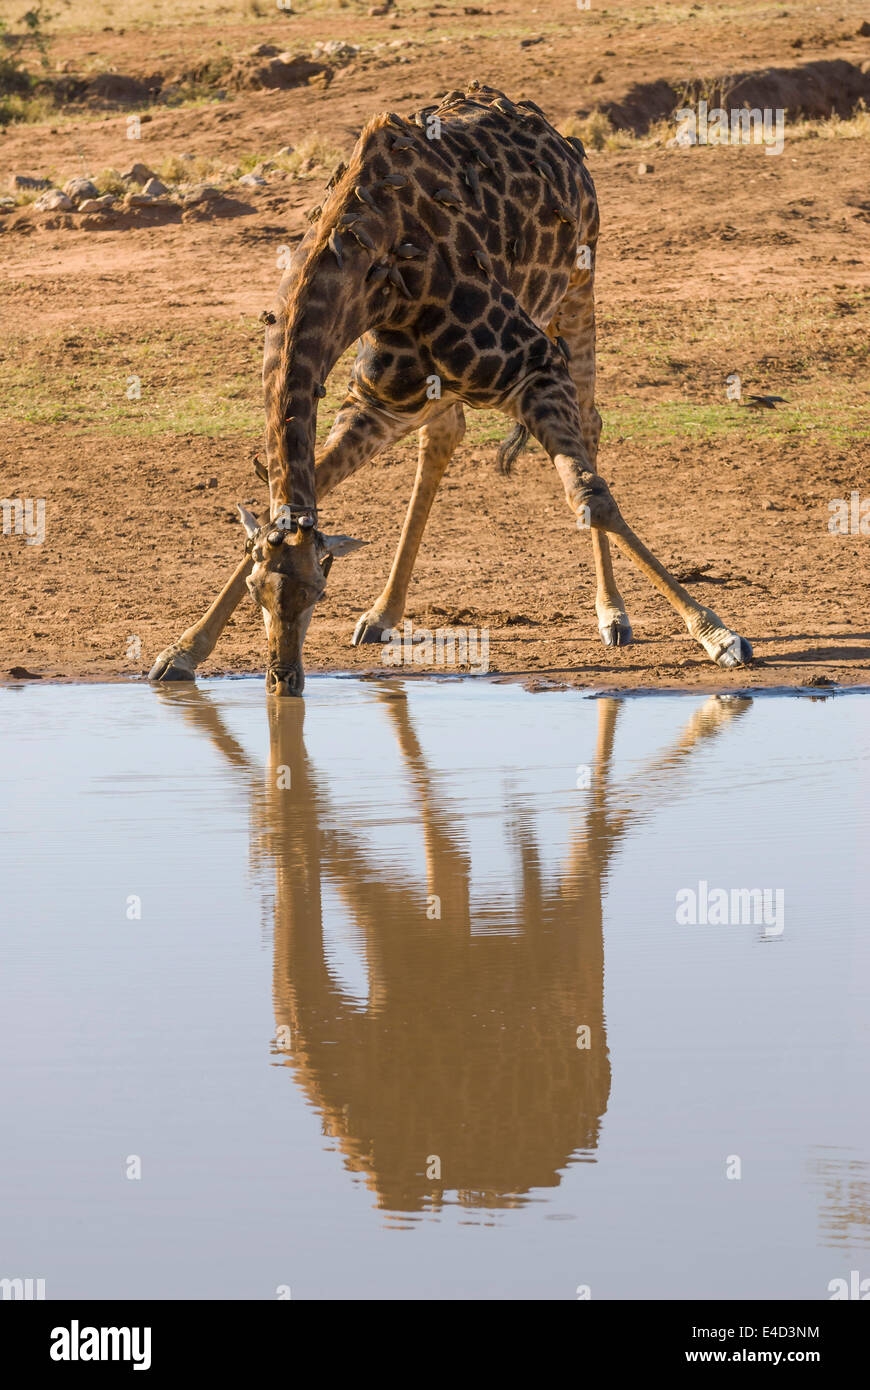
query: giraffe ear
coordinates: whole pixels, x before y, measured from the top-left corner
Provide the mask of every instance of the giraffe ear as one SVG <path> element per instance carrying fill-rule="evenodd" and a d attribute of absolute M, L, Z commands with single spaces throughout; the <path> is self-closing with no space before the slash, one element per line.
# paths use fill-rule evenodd
<path fill-rule="evenodd" d="M 259 529 L 259 523 L 256 518 L 246 507 L 241 504 L 237 504 L 237 508 L 239 512 L 241 520 L 247 535 L 250 538 L 256 535 Z"/>
<path fill-rule="evenodd" d="M 356 539 L 346 535 L 327 536 L 323 535 L 321 539 L 324 548 L 329 556 L 337 558 L 347 555 L 368 544 L 367 541 Z"/>

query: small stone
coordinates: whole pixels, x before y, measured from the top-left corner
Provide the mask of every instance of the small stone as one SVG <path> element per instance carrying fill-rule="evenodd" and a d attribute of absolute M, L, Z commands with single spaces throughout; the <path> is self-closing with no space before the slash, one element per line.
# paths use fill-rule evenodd
<path fill-rule="evenodd" d="M 144 186 L 142 190 L 144 194 L 148 194 L 154 197 L 159 197 L 169 193 L 169 188 L 157 177 L 152 177 Z"/>
<path fill-rule="evenodd" d="M 857 30 L 857 36 L 867 37 L 870 36 L 870 22 L 864 20 Z"/>
<path fill-rule="evenodd" d="M 594 85 L 600 84 L 604 82 L 604 77 L 601 71 L 597 71 L 590 80 L 591 84 Z"/>
<path fill-rule="evenodd" d="M 276 158 L 286 158 L 290 156 L 294 153 L 294 147 L 287 145 L 278 150 L 276 154 Z"/>
<path fill-rule="evenodd" d="M 142 162 L 136 162 L 126 171 L 122 172 L 121 177 L 126 181 L 135 183 L 140 186 L 144 186 L 151 180 L 157 177 L 154 171 Z"/>
<path fill-rule="evenodd" d="M 218 481 L 217 477 L 209 477 L 207 484 L 208 489 L 214 489 L 218 487 Z"/>
<path fill-rule="evenodd" d="M 72 199 L 59 189 L 51 188 L 34 202 L 34 210 L 39 212 L 48 211 L 71 211 L 74 207 Z"/>
<path fill-rule="evenodd" d="M 69 180 L 63 187 L 63 192 L 77 203 L 87 199 L 96 199 L 99 195 L 99 191 L 92 181 L 83 177 L 77 177 Z"/>
<path fill-rule="evenodd" d="M 141 191 L 128 194 L 124 200 L 125 206 L 130 207 L 143 206 L 152 204 L 155 200 L 150 194 Z"/>
<path fill-rule="evenodd" d="M 218 200 L 223 196 L 220 190 L 211 186 L 203 185 L 193 189 L 185 195 L 183 202 L 185 207 L 193 206 L 203 202 Z"/>
<path fill-rule="evenodd" d="M 248 173 L 239 178 L 238 182 L 241 186 L 248 187 L 265 187 L 267 182 L 266 179 L 259 175 L 252 173 Z"/>
<path fill-rule="evenodd" d="M 115 199 L 110 195 L 106 195 L 104 198 L 88 199 L 84 200 L 78 204 L 78 211 L 83 214 L 96 213 L 104 213 L 111 212 L 114 207 Z"/>
<path fill-rule="evenodd" d="M 315 44 L 312 54 L 313 59 L 325 57 L 337 62 L 347 62 L 356 57 L 360 50 L 358 45 L 339 40 L 330 40 L 325 42 L 319 41 Z M 280 61 L 287 62 L 293 61 L 295 55 L 288 53 L 280 55 Z"/>
<path fill-rule="evenodd" d="M 646 175 L 654 172 L 654 167 L 652 164 L 641 162 L 638 166 L 638 175 Z"/>

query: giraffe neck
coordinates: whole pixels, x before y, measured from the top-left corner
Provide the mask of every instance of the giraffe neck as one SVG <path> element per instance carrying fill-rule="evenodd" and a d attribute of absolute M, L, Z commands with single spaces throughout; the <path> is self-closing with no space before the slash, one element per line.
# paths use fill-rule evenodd
<path fill-rule="evenodd" d="M 282 507 L 316 512 L 315 449 L 318 404 L 324 392 L 326 378 L 344 351 L 378 319 L 374 294 L 366 279 L 372 258 L 355 243 L 340 250 L 341 262 L 329 242 L 335 227 L 318 227 L 310 245 L 301 247 L 281 295 L 281 310 L 271 331 L 273 343 L 267 346 L 264 375 L 267 402 L 270 508 L 273 518 Z"/>

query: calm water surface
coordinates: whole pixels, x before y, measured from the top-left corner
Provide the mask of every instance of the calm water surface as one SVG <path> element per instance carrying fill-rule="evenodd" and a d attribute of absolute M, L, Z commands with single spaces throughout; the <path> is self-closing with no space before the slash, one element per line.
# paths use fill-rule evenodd
<path fill-rule="evenodd" d="M 821 1298 L 854 1268 L 870 1278 L 870 1123 L 868 1119 L 870 724 L 866 697 L 589 699 L 572 692 L 533 695 L 508 685 L 311 679 L 303 702 L 267 702 L 260 681 L 205 682 L 197 688 L 33 687 L 0 689 L 2 818 L 0 1277 L 45 1278 L 47 1297 L 274 1298 L 282 1285 L 296 1298 L 575 1298 L 581 1285 L 595 1298 Z M 754 919 L 754 889 L 768 889 L 766 921 Z M 717 920 L 715 889 L 725 889 L 728 919 Z"/>

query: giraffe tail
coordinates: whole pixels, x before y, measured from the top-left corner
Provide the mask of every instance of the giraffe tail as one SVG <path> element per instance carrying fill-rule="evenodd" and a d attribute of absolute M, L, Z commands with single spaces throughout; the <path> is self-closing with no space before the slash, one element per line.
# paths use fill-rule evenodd
<path fill-rule="evenodd" d="M 529 437 L 529 429 L 518 423 L 500 446 L 497 452 L 497 471 L 504 475 L 510 474 L 514 463 L 525 447 Z"/>

